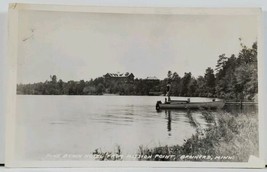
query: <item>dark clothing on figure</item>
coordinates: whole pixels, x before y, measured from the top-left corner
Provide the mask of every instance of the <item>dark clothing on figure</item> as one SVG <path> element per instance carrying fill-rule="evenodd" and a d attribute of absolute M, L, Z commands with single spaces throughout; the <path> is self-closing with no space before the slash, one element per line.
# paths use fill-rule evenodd
<path fill-rule="evenodd" d="M 167 92 L 171 91 L 170 90 L 170 84 L 168 84 L 167 87 Z"/>

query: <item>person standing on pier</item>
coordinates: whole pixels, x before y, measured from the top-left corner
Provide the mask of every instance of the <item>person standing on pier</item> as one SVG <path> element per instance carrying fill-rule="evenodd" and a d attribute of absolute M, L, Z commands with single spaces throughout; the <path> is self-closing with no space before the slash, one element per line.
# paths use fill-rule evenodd
<path fill-rule="evenodd" d="M 167 91 L 166 96 L 168 97 L 168 101 L 172 100 L 170 98 L 170 93 L 171 85 L 169 81 L 166 88 Z"/>

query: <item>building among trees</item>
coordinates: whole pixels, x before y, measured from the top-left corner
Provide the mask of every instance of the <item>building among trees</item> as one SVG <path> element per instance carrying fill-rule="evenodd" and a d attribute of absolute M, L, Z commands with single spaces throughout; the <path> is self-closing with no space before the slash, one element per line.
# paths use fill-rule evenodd
<path fill-rule="evenodd" d="M 148 82 L 150 82 L 159 83 L 160 81 L 156 76 L 150 77 L 152 76 L 145 78 L 144 80 Z"/>
<path fill-rule="evenodd" d="M 257 101 L 258 90 L 257 43 L 255 42 L 250 48 L 241 43 L 241 49 L 238 54 L 227 55 L 223 54 L 219 55 L 218 61 L 215 69 L 208 67 L 202 76 L 195 77 L 189 72 L 185 72 L 183 76 L 179 76 L 177 72 L 168 71 L 166 78 L 160 80 L 155 77 L 148 77 L 143 79 L 137 78 L 131 73 L 127 73 L 123 74 L 119 73 L 107 73 L 106 75 L 87 81 L 82 80 L 78 81 L 63 81 L 55 75 L 50 76 L 50 80 L 43 82 L 24 84 L 17 84 L 17 94 L 44 95 L 100 95 L 107 94 L 130 95 L 163 95 L 167 93 L 166 85 L 170 83 L 171 84 L 171 88 L 170 92 L 171 96 L 194 97 L 216 97 L 231 101 Z"/>
<path fill-rule="evenodd" d="M 134 73 L 130 73 L 126 72 L 125 74 L 121 73 L 108 73 L 105 75 L 104 76 L 105 81 L 108 82 L 125 82 L 129 83 L 127 82 L 132 82 L 134 81 L 134 77 L 136 77 L 132 74 Z"/>

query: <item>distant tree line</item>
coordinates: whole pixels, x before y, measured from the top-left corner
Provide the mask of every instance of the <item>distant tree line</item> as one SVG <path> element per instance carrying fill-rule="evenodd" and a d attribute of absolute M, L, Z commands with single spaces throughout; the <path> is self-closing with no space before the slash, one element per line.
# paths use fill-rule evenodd
<path fill-rule="evenodd" d="M 82 80 L 78 81 L 71 81 L 65 82 L 60 79 L 58 80 L 56 75 L 52 75 L 54 76 L 50 76 L 50 80 L 48 81 L 31 84 L 17 84 L 17 94 L 41 95 L 97 95 L 108 94 L 131 95 L 149 95 L 149 92 L 158 91 L 160 90 L 159 85 L 160 81 L 158 82 L 154 82 L 148 81 L 144 79 L 139 79 L 137 78 L 132 81 L 134 82 L 116 81 L 106 81 L 104 77 L 99 77 L 93 80 L 86 81 Z"/>
<path fill-rule="evenodd" d="M 238 101 L 243 100 L 254 100 L 258 92 L 257 61 L 257 44 L 256 42 L 249 48 L 241 43 L 241 49 L 237 56 L 233 54 L 228 57 L 224 54 L 219 55 L 219 58 L 215 70 L 210 67 L 207 68 L 204 75 L 196 78 L 189 72 L 184 73 L 184 76 L 179 76 L 176 72 L 168 71 L 166 78 L 157 82 L 150 81 L 136 78 L 132 82 L 118 81 L 106 81 L 104 77 L 100 77 L 86 81 L 82 80 L 78 81 L 71 81 L 65 82 L 60 79 L 58 79 L 56 75 L 51 76 L 49 81 L 30 84 L 17 84 L 17 94 L 48 95 L 96 95 L 109 94 L 132 95 L 148 95 L 152 92 L 158 92 L 164 94 L 166 93 L 166 85 L 171 82 L 171 96 L 207 97 L 215 97 Z"/>

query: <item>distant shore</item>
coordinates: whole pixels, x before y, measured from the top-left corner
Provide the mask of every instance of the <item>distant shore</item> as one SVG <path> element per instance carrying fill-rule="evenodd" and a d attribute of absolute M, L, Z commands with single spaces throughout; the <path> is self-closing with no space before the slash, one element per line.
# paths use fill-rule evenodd
<path fill-rule="evenodd" d="M 193 76 L 191 72 L 185 72 L 182 77 L 176 71 L 166 71 L 166 78 L 162 79 L 158 79 L 155 75 L 154 77 L 138 78 L 132 73 L 128 72 L 124 73 L 104 73 L 105 69 L 103 69 L 103 75 L 93 79 L 76 81 L 64 81 L 55 75 L 51 75 L 49 80 L 42 82 L 23 84 L 21 83 L 17 84 L 17 94 L 32 95 L 112 95 L 165 95 L 169 91 L 171 96 L 192 97 L 215 97 L 223 99 L 230 102 L 257 102 L 258 86 L 257 45 L 255 41 L 251 47 L 246 46 L 240 42 L 240 49 L 238 55 L 233 54 L 229 56 L 225 54 L 219 55 L 216 66 L 215 68 L 209 67 L 204 71 L 202 76 Z"/>

